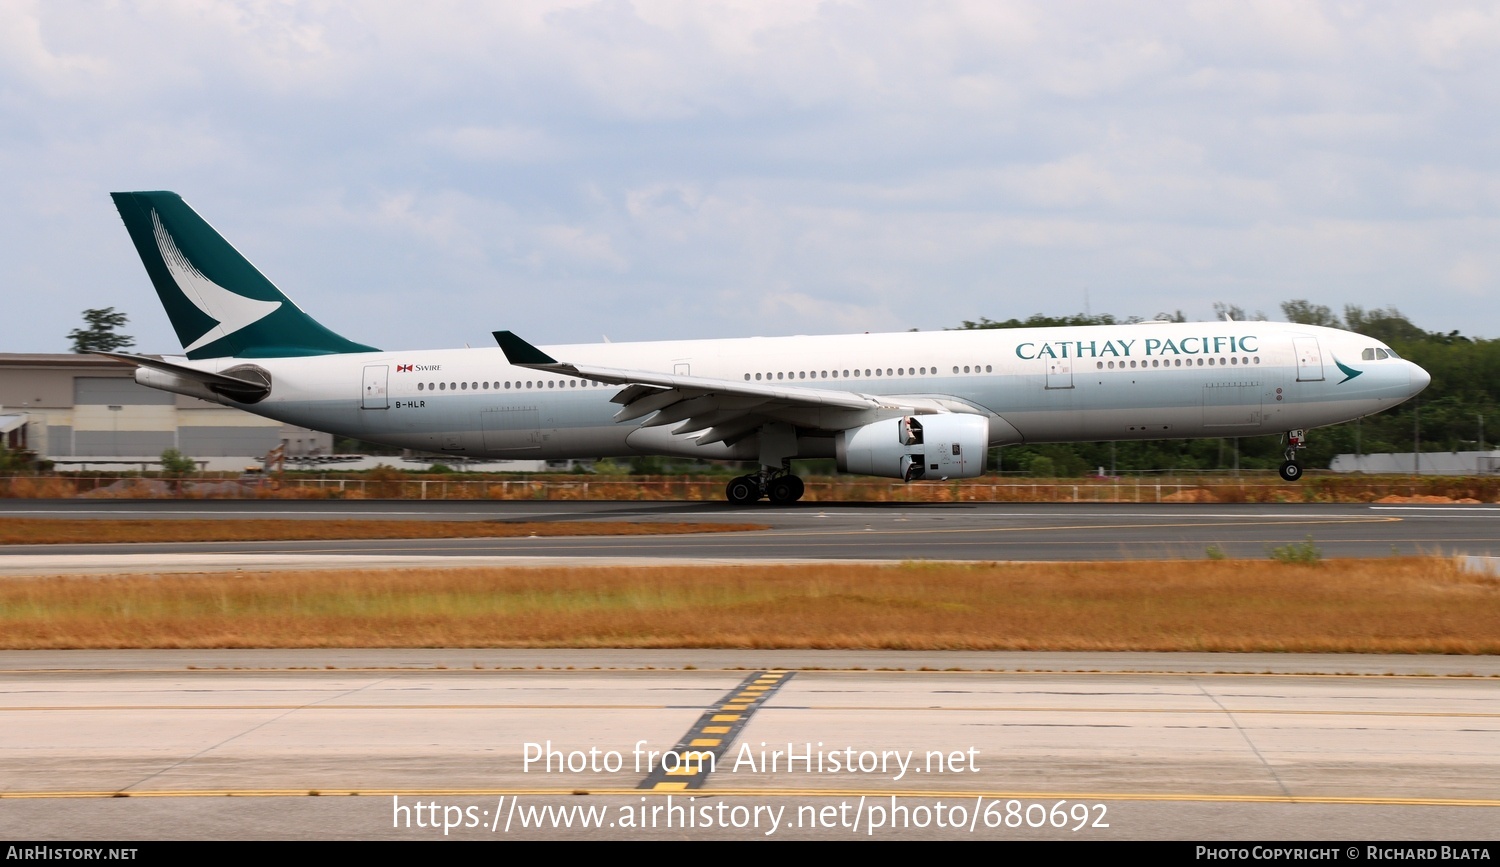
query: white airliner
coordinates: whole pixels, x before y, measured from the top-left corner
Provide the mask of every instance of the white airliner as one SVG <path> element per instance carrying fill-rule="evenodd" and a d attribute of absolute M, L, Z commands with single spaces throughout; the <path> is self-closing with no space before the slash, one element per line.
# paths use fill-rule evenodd
<path fill-rule="evenodd" d="M 1269 322 L 1145 323 L 1110 326 L 615 343 L 534 347 L 508 331 L 494 332 L 498 348 L 383 351 L 339 337 L 306 315 L 173 192 L 111 194 L 184 348 L 185 356 L 110 355 L 137 366 L 135 379 L 143 385 L 216 402 L 305 427 L 395 446 L 475 458 L 549 459 L 652 455 L 759 462 L 760 472 L 731 480 L 725 493 L 732 503 L 795 502 L 804 486 L 789 470 L 792 458 L 836 458 L 840 471 L 914 481 L 980 476 L 990 447 L 1010 444 L 1283 434 L 1287 443 L 1281 477 L 1296 481 L 1307 429 L 1361 418 L 1412 398 L 1431 381 L 1427 373 L 1375 339 L 1329 328 Z"/>

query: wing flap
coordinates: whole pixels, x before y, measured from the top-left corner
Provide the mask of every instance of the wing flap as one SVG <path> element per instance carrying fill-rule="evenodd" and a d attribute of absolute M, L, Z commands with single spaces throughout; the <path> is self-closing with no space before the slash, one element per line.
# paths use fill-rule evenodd
<path fill-rule="evenodd" d="M 765 418 L 754 415 L 720 423 L 715 423 L 697 439 L 698 445 L 706 445 L 721 442 L 728 446 L 732 446 L 747 436 L 753 433 L 766 422 Z"/>

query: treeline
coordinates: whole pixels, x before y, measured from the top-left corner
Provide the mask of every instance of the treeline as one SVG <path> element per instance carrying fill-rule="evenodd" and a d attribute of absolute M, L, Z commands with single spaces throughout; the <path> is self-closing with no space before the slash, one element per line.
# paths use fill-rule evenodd
<path fill-rule="evenodd" d="M 1496 446 L 1500 429 L 1500 340 L 1464 337 L 1459 331 L 1431 332 L 1418 327 L 1394 307 L 1367 309 L 1348 304 L 1341 317 L 1328 307 L 1294 299 L 1280 305 L 1288 322 L 1344 329 L 1377 339 L 1430 372 L 1433 383 L 1416 399 L 1362 420 L 1314 430 L 1302 458 L 1308 468 L 1326 468 L 1339 453 L 1411 452 L 1419 441 L 1422 452 L 1465 451 Z M 1273 469 L 1280 463 L 1282 447 L 1277 436 L 1211 439 L 1013 446 L 991 452 L 992 468 L 1048 476 L 1088 476 L 1102 467 L 1106 472 L 1225 470 L 1237 465 L 1243 469 Z M 965 321 L 959 328 L 970 329 L 1106 325 L 1144 321 L 1136 316 L 1122 320 L 1108 314 L 1056 317 L 1037 315 L 1025 319 Z M 1249 315 L 1233 305 L 1215 304 L 1215 312 L 1237 320 L 1266 319 L 1263 313 Z M 1186 321 L 1180 312 L 1155 316 L 1160 321 Z"/>

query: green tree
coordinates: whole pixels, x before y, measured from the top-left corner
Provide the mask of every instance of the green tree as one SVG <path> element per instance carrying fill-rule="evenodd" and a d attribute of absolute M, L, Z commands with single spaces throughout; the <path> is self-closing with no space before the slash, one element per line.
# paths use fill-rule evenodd
<path fill-rule="evenodd" d="M 1307 325 L 1321 326 L 1333 328 L 1344 328 L 1343 324 L 1328 306 L 1316 305 L 1301 299 L 1283 302 L 1280 306 L 1288 322 Z"/>
<path fill-rule="evenodd" d="M 1347 329 L 1389 344 L 1424 340 L 1428 338 L 1428 334 L 1413 324 L 1394 307 L 1378 308 L 1367 311 L 1357 305 L 1346 305 L 1344 309 L 1344 317 Z"/>
<path fill-rule="evenodd" d="M 116 351 L 134 346 L 134 339 L 130 336 L 118 333 L 118 329 L 124 326 L 128 320 L 127 314 L 116 312 L 113 307 L 98 309 L 88 309 L 83 312 L 83 318 L 89 327 L 72 330 L 68 336 L 72 343 L 72 352 L 83 353 L 91 351 Z"/>
<path fill-rule="evenodd" d="M 1252 316 L 1243 308 L 1239 306 L 1216 300 L 1213 304 L 1215 319 L 1220 320 L 1228 319 L 1236 322 L 1251 321 L 1265 321 L 1267 318 L 1264 312 L 1258 311 Z M 1171 321 L 1181 322 L 1185 320 L 1179 316 Z"/>
<path fill-rule="evenodd" d="M 195 472 L 197 468 L 197 462 L 192 458 L 185 455 L 176 448 L 167 448 L 160 454 L 160 460 L 163 471 L 170 474 L 185 474 Z"/>
<path fill-rule="evenodd" d="M 958 330 L 1002 329 L 1017 328 L 1105 325 L 1117 324 L 1117 320 L 1109 314 L 1095 315 L 1081 313 L 1071 316 L 1053 317 L 1040 314 L 1035 314 L 1024 320 L 1014 318 L 1003 321 L 997 321 L 982 317 L 977 321 L 964 321 Z M 1132 319 L 1132 322 L 1140 320 Z"/>

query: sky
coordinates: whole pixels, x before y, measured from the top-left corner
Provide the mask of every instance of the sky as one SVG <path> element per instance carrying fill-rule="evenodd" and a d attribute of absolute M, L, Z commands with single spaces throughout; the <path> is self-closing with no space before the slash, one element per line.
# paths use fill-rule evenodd
<path fill-rule="evenodd" d="M 180 350 L 107 193 L 167 188 L 181 195 L 302 308 L 343 336 L 389 350 L 493 345 L 490 331 L 508 328 L 535 344 L 940 329 L 969 320 L 1083 313 L 1212 319 L 1215 301 L 1279 319 L 1281 301 L 1398 309 L 1423 329 L 1500 337 L 1500 5 L 1484 2 L 892 2 L 576 0 L 557 2 L 0 2 L 0 168 L 10 205 L 0 210 L 0 352 L 64 352 L 85 308 L 123 310 L 139 352 Z"/>

